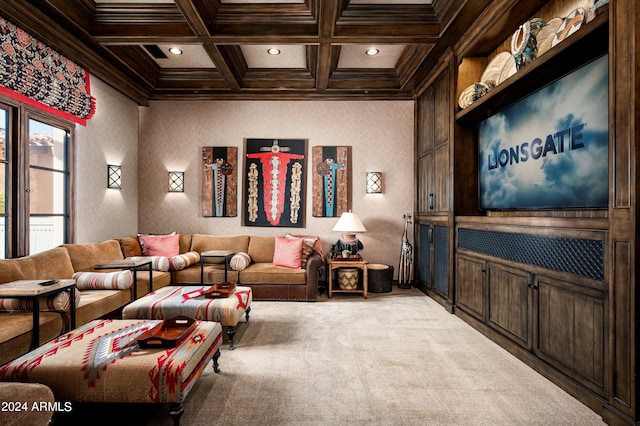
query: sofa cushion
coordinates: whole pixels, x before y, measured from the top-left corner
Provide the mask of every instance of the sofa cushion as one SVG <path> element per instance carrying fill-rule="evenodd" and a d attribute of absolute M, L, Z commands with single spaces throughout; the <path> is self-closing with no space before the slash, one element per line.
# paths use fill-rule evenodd
<path fill-rule="evenodd" d="M 66 291 L 62 291 L 40 299 L 39 302 L 39 311 L 48 311 L 67 312 L 70 310 L 71 302 L 70 293 Z M 33 312 L 33 300 L 26 298 L 8 298 L 6 299 L 0 299 L 0 311 L 15 312 Z M 78 306 L 80 299 L 80 292 L 75 290 L 75 305 Z"/>
<path fill-rule="evenodd" d="M 257 263 L 269 263 L 273 262 L 274 251 L 275 247 L 275 237 L 271 236 L 251 236 L 248 249 L 248 253 L 253 261 Z"/>
<path fill-rule="evenodd" d="M 198 234 L 193 234 L 192 238 L 191 251 L 195 251 L 200 253 L 212 250 L 230 250 L 236 253 L 242 251 L 247 252 L 248 250 L 250 237 L 248 235 L 228 236 L 217 236 Z M 225 259 L 217 259 L 222 263 Z"/>
<path fill-rule="evenodd" d="M 46 251 L 22 258 L 12 259 L 4 259 L 0 260 L 0 283 L 5 283 L 17 280 L 30 279 L 66 279 L 70 278 L 74 271 L 72 263 L 68 252 L 64 248 L 58 247 Z"/>
<path fill-rule="evenodd" d="M 0 330 L 0 366 L 29 351 L 31 340 L 31 334 L 33 323 L 32 313 L 22 312 L 2 312 L 0 315 L 0 322 L 2 326 Z M 44 343 L 60 335 L 63 330 L 63 320 L 61 314 L 54 312 L 41 312 L 39 316 L 40 332 L 40 343 Z"/>
<path fill-rule="evenodd" d="M 133 273 L 129 270 L 121 270 L 123 271 L 109 272 L 78 272 L 73 274 L 72 278 L 76 280 L 76 287 L 81 290 L 86 289 L 129 289 L 133 284 Z"/>
<path fill-rule="evenodd" d="M 142 249 L 138 240 L 137 237 L 126 237 L 118 239 L 120 244 L 122 252 L 125 258 L 129 257 L 142 256 Z"/>
<path fill-rule="evenodd" d="M 192 234 L 179 234 L 179 253 L 185 253 L 191 251 L 192 238 Z"/>
<path fill-rule="evenodd" d="M 174 271 L 182 270 L 200 261 L 200 253 L 193 251 L 189 251 L 191 252 L 184 253 L 174 256 L 169 259 L 170 269 Z"/>
<path fill-rule="evenodd" d="M 232 269 L 236 271 L 242 271 L 248 267 L 252 260 L 248 253 L 244 252 L 239 252 L 232 256 L 230 260 L 229 264 Z"/>
<path fill-rule="evenodd" d="M 102 290 L 82 290 L 80 302 L 76 310 L 76 324 L 78 327 L 97 318 L 100 318 L 117 310 L 132 301 L 131 292 L 128 290 Z M 69 314 L 64 313 L 65 321 L 68 325 L 69 321 Z"/>
<path fill-rule="evenodd" d="M 175 234 L 171 235 L 149 235 L 139 234 L 138 238 L 141 244 L 143 256 L 163 256 L 169 258 L 179 254 L 179 235 Z"/>
<path fill-rule="evenodd" d="M 131 257 L 127 257 L 127 261 L 128 260 L 136 261 L 141 260 L 151 261 L 152 262 L 151 266 L 152 270 L 165 272 L 169 270 L 170 266 L 170 262 L 168 258 L 164 256 L 133 256 Z M 138 270 L 148 270 L 148 266 L 138 268 Z"/>
<path fill-rule="evenodd" d="M 114 260 L 120 260 L 124 259 L 120 244 L 117 240 L 110 240 L 100 243 L 74 244 L 64 244 L 63 246 L 68 252 L 75 272 L 88 272 L 95 271 L 94 265 Z"/>
<path fill-rule="evenodd" d="M 303 238 L 297 238 L 275 237 L 275 244 L 273 260 L 274 266 L 282 266 L 292 268 L 301 268 L 301 263 Z"/>
<path fill-rule="evenodd" d="M 271 263 L 253 263 L 239 274 L 239 280 L 241 285 L 250 284 L 270 284 L 289 285 L 293 284 L 298 285 L 305 285 L 307 281 L 307 275 L 306 270 L 300 268 L 296 269 L 285 267 L 275 266 Z"/>
<path fill-rule="evenodd" d="M 200 265 L 192 265 L 192 266 L 182 270 L 176 271 L 171 271 L 171 285 L 182 284 L 187 284 L 192 285 L 201 283 L 201 269 Z M 224 281 L 224 265 L 220 263 L 216 264 L 205 264 L 202 271 L 203 280 L 205 285 L 220 283 Z M 237 283 L 239 272 L 229 269 L 227 272 L 227 281 Z M 154 280 L 154 288 L 155 286 L 155 278 Z"/>

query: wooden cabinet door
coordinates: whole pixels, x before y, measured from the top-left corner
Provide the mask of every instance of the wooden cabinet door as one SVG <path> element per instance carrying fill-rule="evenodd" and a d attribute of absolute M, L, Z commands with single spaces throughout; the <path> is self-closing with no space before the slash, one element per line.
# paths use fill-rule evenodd
<path fill-rule="evenodd" d="M 455 302 L 458 307 L 482 321 L 486 321 L 485 315 L 486 311 L 486 282 L 485 278 L 486 266 L 486 262 L 481 259 L 469 256 L 458 254 L 456 261 L 456 285 Z"/>
<path fill-rule="evenodd" d="M 519 344 L 529 349 L 532 347 L 531 308 L 531 293 L 532 277 L 530 273 L 500 264 L 488 262 L 487 266 L 489 299 L 488 320 L 489 325 Z"/>
<path fill-rule="evenodd" d="M 433 161 L 434 159 L 433 172 L 433 180 L 431 196 L 428 202 L 430 205 L 430 212 L 435 213 L 445 213 L 449 211 L 449 146 L 448 145 L 442 145 L 434 150 Z"/>
<path fill-rule="evenodd" d="M 537 330 L 534 350 L 538 356 L 561 370 L 593 391 L 601 395 L 605 395 L 605 370 L 606 300 L 606 293 L 600 290 L 544 276 L 537 276 Z"/>
<path fill-rule="evenodd" d="M 433 153 L 420 156 L 418 159 L 418 183 L 417 187 L 418 193 L 418 209 L 419 213 L 426 214 L 430 213 L 432 211 L 431 204 L 434 198 L 430 195 L 434 192 L 431 187 L 433 178 Z"/>

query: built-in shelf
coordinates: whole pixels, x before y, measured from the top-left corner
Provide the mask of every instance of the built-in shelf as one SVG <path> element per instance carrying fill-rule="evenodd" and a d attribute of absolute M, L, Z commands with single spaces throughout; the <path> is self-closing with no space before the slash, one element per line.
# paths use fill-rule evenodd
<path fill-rule="evenodd" d="M 456 114 L 456 120 L 462 122 L 482 120 L 498 112 L 513 103 L 525 97 L 578 68 L 607 53 L 609 44 L 608 24 L 609 18 L 608 13 L 603 13 L 590 22 L 585 24 L 575 33 L 520 70 L 502 83 L 477 100 L 470 106 Z"/>

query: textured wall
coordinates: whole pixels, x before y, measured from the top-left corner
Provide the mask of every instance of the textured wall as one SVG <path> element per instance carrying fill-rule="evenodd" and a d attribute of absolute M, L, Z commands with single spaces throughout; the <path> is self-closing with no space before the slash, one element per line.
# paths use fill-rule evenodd
<path fill-rule="evenodd" d="M 352 210 L 359 214 L 368 232 L 359 236 L 365 247 L 364 255 L 370 262 L 392 264 L 397 270 L 404 213 L 412 211 L 413 153 L 413 101 L 377 102 L 252 102 L 223 102 L 152 102 L 149 107 L 140 107 L 139 172 L 139 231 L 146 232 L 208 233 L 222 235 L 252 234 L 269 235 L 283 235 L 287 232 L 318 234 L 323 238 L 325 251 L 340 235 L 332 230 L 337 218 L 312 217 L 311 170 L 307 165 L 305 228 L 242 227 L 243 162 L 244 138 L 308 138 L 308 157 L 313 146 L 352 145 Z M 239 153 L 238 217 L 226 218 L 203 217 L 200 208 L 201 190 L 200 151 L 203 146 L 237 146 Z M 383 171 L 384 194 L 365 194 L 365 175 L 366 171 Z M 167 193 L 168 170 L 185 170 L 185 193 Z"/>
<path fill-rule="evenodd" d="M 131 235 L 137 233 L 138 223 L 138 105 L 96 78 L 91 78 L 91 91 L 96 100 L 96 112 L 94 117 L 87 121 L 86 127 L 76 126 L 76 242 L 95 242 L 126 235 Z M 107 164 L 122 164 L 123 186 L 121 190 L 107 189 Z"/>

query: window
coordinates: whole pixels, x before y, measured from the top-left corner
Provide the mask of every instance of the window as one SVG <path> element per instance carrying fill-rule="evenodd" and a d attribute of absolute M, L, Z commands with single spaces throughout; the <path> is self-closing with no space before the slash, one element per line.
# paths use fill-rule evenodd
<path fill-rule="evenodd" d="M 0 186 L 0 258 L 13 258 L 38 253 L 68 242 L 72 240 L 71 217 L 72 207 L 71 203 L 72 139 L 74 124 L 10 101 L 2 102 L 3 97 L 0 102 Z"/>
<path fill-rule="evenodd" d="M 7 177 L 8 165 L 7 142 L 7 120 L 8 114 L 5 109 L 0 109 L 0 258 L 6 258 L 6 250 L 7 234 L 6 230 L 7 224 L 7 215 L 6 208 L 8 189 L 8 181 Z"/>

